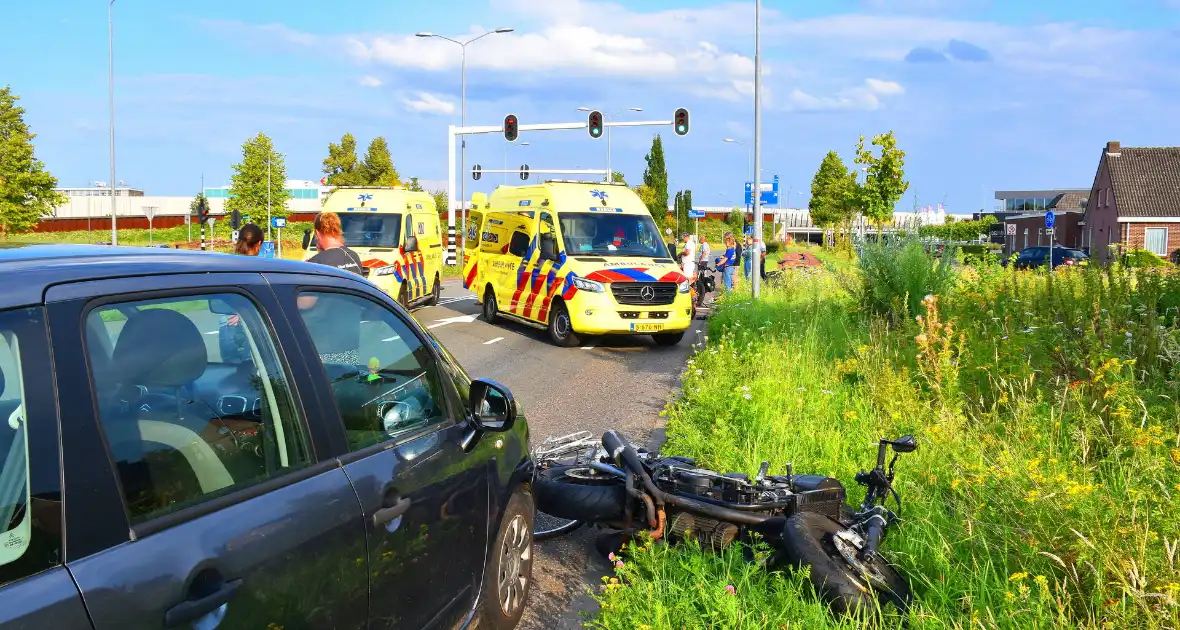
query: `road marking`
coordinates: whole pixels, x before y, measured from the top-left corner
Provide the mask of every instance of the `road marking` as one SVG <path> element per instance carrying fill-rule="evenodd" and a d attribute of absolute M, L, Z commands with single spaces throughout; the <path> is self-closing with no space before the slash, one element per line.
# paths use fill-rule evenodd
<path fill-rule="evenodd" d="M 436 320 L 436 323 L 426 328 L 431 329 L 453 323 L 470 323 L 475 321 L 480 316 L 476 315 L 462 315 L 460 316 L 447 318 Z"/>
<path fill-rule="evenodd" d="M 497 337 L 483 343 L 485 344 L 482 345 L 490 345 L 500 341 L 504 339 L 503 337 Z"/>
<path fill-rule="evenodd" d="M 474 295 L 469 295 L 471 296 L 466 296 L 441 300 L 435 306 L 441 306 L 457 302 L 476 299 Z"/>

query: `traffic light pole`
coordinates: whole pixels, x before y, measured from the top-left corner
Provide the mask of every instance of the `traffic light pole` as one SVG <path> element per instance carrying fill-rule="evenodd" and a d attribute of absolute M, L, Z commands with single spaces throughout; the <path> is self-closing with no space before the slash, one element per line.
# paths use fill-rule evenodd
<path fill-rule="evenodd" d="M 503 133 L 503 124 L 485 126 L 448 126 L 448 133 L 448 239 L 446 261 L 447 266 L 456 264 L 456 207 L 463 209 L 467 200 L 458 200 L 455 195 L 458 174 L 456 138 L 472 135 Z M 588 128 L 588 121 L 569 123 L 519 124 L 518 132 L 537 131 L 583 130 Z M 672 126 L 674 121 L 663 120 L 659 121 L 635 121 L 603 122 L 604 127 Z M 611 176 L 607 173 L 608 181 Z"/>

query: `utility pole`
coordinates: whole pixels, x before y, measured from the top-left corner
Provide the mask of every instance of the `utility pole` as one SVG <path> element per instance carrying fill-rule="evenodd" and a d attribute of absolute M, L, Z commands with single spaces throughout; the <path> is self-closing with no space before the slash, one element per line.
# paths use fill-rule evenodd
<path fill-rule="evenodd" d="M 118 238 L 116 222 L 116 195 L 117 191 L 116 184 L 115 141 L 115 115 L 113 91 L 114 87 L 113 52 L 113 5 L 115 0 L 110 0 L 108 6 L 108 82 L 110 142 L 109 152 L 110 168 L 110 180 L 109 185 L 111 193 L 111 246 L 118 246 Z"/>
<path fill-rule="evenodd" d="M 754 129 L 753 201 L 754 205 L 754 217 L 755 221 L 754 232 L 755 239 L 762 244 L 762 209 L 760 184 L 761 168 L 761 51 L 760 43 L 761 9 L 761 0 L 755 0 L 755 66 L 754 89 L 754 112 L 755 116 Z M 761 275 L 754 268 L 752 260 L 751 282 L 753 298 L 757 299 L 760 295 L 760 285 Z"/>

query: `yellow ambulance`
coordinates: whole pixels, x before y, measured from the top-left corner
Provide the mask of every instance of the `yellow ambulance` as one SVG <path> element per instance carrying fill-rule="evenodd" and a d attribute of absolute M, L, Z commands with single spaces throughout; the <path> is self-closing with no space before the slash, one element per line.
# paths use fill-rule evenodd
<path fill-rule="evenodd" d="M 475 293 L 488 323 L 501 318 L 547 330 L 557 346 L 576 346 L 587 335 L 651 335 L 660 346 L 678 344 L 693 321 L 689 282 L 671 255 L 645 205 L 627 185 L 564 181 L 551 181 L 535 185 L 497 187 L 490 197 L 474 194 L 467 232 L 463 278 L 465 287 Z"/>
<path fill-rule="evenodd" d="M 412 191 L 399 187 L 337 187 L 329 195 L 321 209 L 325 212 L 335 212 L 340 218 L 345 245 L 357 253 L 362 261 L 363 275 L 406 307 L 435 304 L 439 299 L 444 250 L 442 233 L 434 199 L 426 192 Z M 317 254 L 314 234 L 304 233 L 304 261 Z"/>

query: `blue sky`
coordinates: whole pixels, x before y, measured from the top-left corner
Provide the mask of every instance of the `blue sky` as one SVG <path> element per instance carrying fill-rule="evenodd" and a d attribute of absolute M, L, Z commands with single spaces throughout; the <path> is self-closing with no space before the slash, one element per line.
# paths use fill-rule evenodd
<path fill-rule="evenodd" d="M 195 195 L 203 174 L 208 185 L 226 184 L 244 139 L 262 130 L 286 156 L 290 178 L 318 179 L 328 143 L 351 131 L 364 147 L 377 134 L 388 138 L 400 173 L 440 187 L 446 177 L 446 126 L 459 123 L 459 47 L 411 36 L 425 30 L 460 38 L 505 25 L 517 31 L 483 39 L 468 48 L 468 125 L 498 124 L 511 111 L 524 123 L 583 121 L 579 105 L 613 111 L 642 106 L 638 119 L 668 119 L 680 105 L 692 110 L 692 132 L 683 139 L 662 128 L 673 188 L 692 188 L 696 205 L 738 204 L 748 161 L 744 148 L 721 139 L 753 140 L 753 3 L 700 0 L 472 0 L 425 3 L 355 0 L 333 2 L 210 0 L 198 3 L 115 1 L 117 177 L 156 195 Z M 905 152 L 911 188 L 899 209 L 945 201 L 951 212 L 970 212 L 989 205 L 995 189 L 1089 187 L 1104 142 L 1118 139 L 1126 146 L 1180 145 L 1180 0 L 1037 0 L 829 0 L 821 3 L 766 0 L 763 15 L 764 92 L 763 165 L 801 205 L 821 157 L 833 148 L 849 161 L 858 136 L 894 130 Z M 8 26 L 0 43 L 3 77 L 22 98 L 41 158 L 65 186 L 107 179 L 107 4 L 98 0 L 11 3 L 3 10 Z M 529 146 L 509 146 L 497 135 L 474 137 L 468 144 L 467 163 L 495 169 L 526 162 L 536 168 L 605 168 L 607 145 L 580 132 L 525 132 Z M 654 127 L 616 130 L 611 161 L 633 183 L 639 182 Z M 466 189 L 488 191 L 503 179 L 488 175 Z"/>

